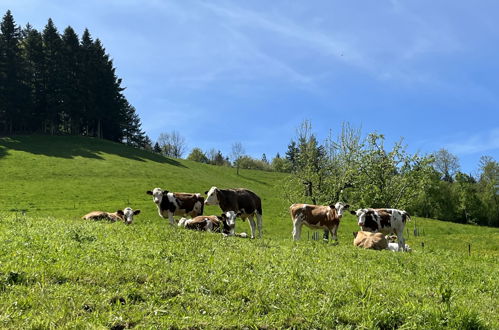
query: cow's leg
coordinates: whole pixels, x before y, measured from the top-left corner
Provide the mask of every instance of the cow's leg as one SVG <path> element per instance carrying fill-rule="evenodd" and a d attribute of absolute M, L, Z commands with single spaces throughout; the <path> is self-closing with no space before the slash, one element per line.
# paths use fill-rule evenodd
<path fill-rule="evenodd" d="M 403 236 L 403 229 L 397 229 L 399 230 L 395 230 L 395 232 L 397 236 L 397 238 L 399 249 L 398 251 L 405 251 L 405 238 Z"/>
<path fill-rule="evenodd" d="M 293 233 L 292 231 L 293 239 L 296 240 L 300 240 L 302 226 L 303 224 L 302 220 L 298 217 L 297 217 L 293 219 Z"/>
<path fill-rule="evenodd" d="M 170 211 L 168 211 L 168 216 L 170 224 L 171 225 L 175 225 L 174 216 L 173 218 L 173 213 Z"/>
<path fill-rule="evenodd" d="M 331 233 L 332 237 L 332 240 L 337 243 L 338 242 L 337 233 L 337 232 L 339 225 L 334 225 L 334 226 L 330 228 Z"/>
<path fill-rule="evenodd" d="M 251 234 L 251 238 L 254 239 L 255 237 L 256 226 L 254 218 L 253 214 L 252 216 L 251 214 L 248 218 L 250 226 Z"/>
<path fill-rule="evenodd" d="M 262 215 L 258 213 L 256 213 L 257 223 L 258 228 L 259 238 L 262 238 L 262 233 L 263 235 L 262 228 Z"/>
<path fill-rule="evenodd" d="M 325 229 L 323 235 L 323 240 L 326 242 L 328 242 L 329 238 L 329 230 Z"/>

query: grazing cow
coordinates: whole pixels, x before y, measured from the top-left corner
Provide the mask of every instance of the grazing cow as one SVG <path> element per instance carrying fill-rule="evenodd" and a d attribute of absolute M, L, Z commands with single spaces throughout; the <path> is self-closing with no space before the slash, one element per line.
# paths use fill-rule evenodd
<path fill-rule="evenodd" d="M 82 217 L 82 219 L 87 220 L 104 220 L 102 219 L 108 220 L 112 222 L 121 221 L 125 222 L 127 224 L 131 224 L 133 221 L 133 216 L 138 214 L 142 211 L 138 210 L 132 210 L 129 206 L 123 210 L 117 210 L 116 212 L 112 213 L 100 211 L 94 211 L 87 214 Z"/>
<path fill-rule="evenodd" d="M 388 241 L 382 233 L 374 233 L 366 231 L 360 231 L 358 232 L 354 232 L 354 240 L 353 244 L 356 246 L 365 248 L 366 249 L 383 250 L 388 248 Z"/>
<path fill-rule="evenodd" d="M 237 215 L 234 211 L 229 211 L 219 216 L 198 216 L 192 219 L 183 218 L 179 221 L 178 226 L 180 227 L 184 227 L 188 229 L 204 231 L 210 231 L 219 232 L 227 236 L 234 235 L 235 219 Z"/>
<path fill-rule="evenodd" d="M 188 193 L 176 193 L 162 190 L 161 188 L 155 188 L 151 191 L 147 191 L 146 193 L 153 196 L 153 201 L 157 206 L 159 215 L 163 218 L 168 218 L 171 225 L 175 225 L 174 217 L 175 215 L 180 216 L 184 216 L 188 215 L 191 217 L 202 215 L 204 207 L 204 198 L 198 193 L 194 194 Z"/>
<path fill-rule="evenodd" d="M 405 240 L 403 236 L 403 231 L 407 220 L 410 220 L 410 216 L 406 211 L 394 209 L 359 209 L 355 211 L 350 212 L 358 217 L 358 224 L 362 229 L 363 231 L 376 232 L 380 232 L 384 234 L 388 234 L 395 233 L 397 236 L 399 248 L 400 252 L 405 250 Z"/>
<path fill-rule="evenodd" d="M 209 191 L 204 193 L 208 195 L 205 201 L 205 205 L 219 205 L 223 212 L 233 211 L 239 214 L 242 220 L 249 219 L 251 234 L 251 238 L 255 238 L 255 226 L 254 215 L 257 219 L 258 230 L 260 239 L 262 236 L 262 206 L 260 197 L 251 191 L 243 188 L 229 189 L 219 189 L 216 187 L 211 187 Z"/>
<path fill-rule="evenodd" d="M 349 205 L 339 202 L 328 206 L 304 204 L 294 204 L 290 206 L 290 211 L 293 224 L 293 230 L 292 234 L 295 241 L 300 239 L 302 225 L 305 225 L 310 228 L 315 229 L 325 229 L 331 232 L 333 240 L 337 241 L 337 232 L 341 218 L 345 209 L 348 209 Z"/>

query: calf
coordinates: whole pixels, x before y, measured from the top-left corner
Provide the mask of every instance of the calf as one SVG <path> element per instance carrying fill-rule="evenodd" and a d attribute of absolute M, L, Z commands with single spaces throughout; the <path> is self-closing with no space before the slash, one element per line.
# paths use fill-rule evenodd
<path fill-rule="evenodd" d="M 146 193 L 153 196 L 153 201 L 157 206 L 159 215 L 163 218 L 168 218 L 171 225 L 175 225 L 174 216 L 184 216 L 188 215 L 191 217 L 195 217 L 203 214 L 204 204 L 204 199 L 200 194 L 182 193 L 176 193 L 163 190 L 160 188 L 155 188 L 151 191 L 147 191 Z"/>
<path fill-rule="evenodd" d="M 112 213 L 100 211 L 94 211 L 87 214 L 82 217 L 82 219 L 87 220 L 104 220 L 102 219 L 108 220 L 112 222 L 121 221 L 125 222 L 127 224 L 131 224 L 133 221 L 133 216 L 138 214 L 142 211 L 138 210 L 132 210 L 129 206 L 123 210 L 117 210 L 116 212 Z"/>
<path fill-rule="evenodd" d="M 383 250 L 388 248 L 388 241 L 382 233 L 375 233 L 364 231 L 360 231 L 358 232 L 354 232 L 354 240 L 353 244 L 356 246 L 365 248 L 366 249 Z"/>
<path fill-rule="evenodd" d="M 293 230 L 292 234 L 295 241 L 300 239 L 302 225 L 305 225 L 310 228 L 315 229 L 325 229 L 332 233 L 332 239 L 337 241 L 337 232 L 341 218 L 345 209 L 348 209 L 349 205 L 339 202 L 328 206 L 304 204 L 294 204 L 290 206 L 290 212 L 293 223 Z"/>
<path fill-rule="evenodd" d="M 251 234 L 251 238 L 255 238 L 255 225 L 254 216 L 256 216 L 259 235 L 260 239 L 262 236 L 262 206 L 260 197 L 253 192 L 249 190 L 241 188 L 231 189 L 219 189 L 216 187 L 211 187 L 210 190 L 205 192 L 207 196 L 205 203 L 207 205 L 219 205 L 223 212 L 233 211 L 240 215 L 243 220 L 249 219 Z"/>
<path fill-rule="evenodd" d="M 363 231 L 376 232 L 380 232 L 386 235 L 387 234 L 395 233 L 397 237 L 400 252 L 405 250 L 405 240 L 403 236 L 403 230 L 404 230 L 406 221 L 411 220 L 409 215 L 405 210 L 389 209 L 359 209 L 355 211 L 350 212 L 358 217 L 358 224 L 362 229 Z"/>
<path fill-rule="evenodd" d="M 183 227 L 190 229 L 204 231 L 210 231 L 219 232 L 227 236 L 234 235 L 235 219 L 237 215 L 234 211 L 229 211 L 219 216 L 198 216 L 192 219 L 183 218 L 179 221 L 178 226 Z"/>

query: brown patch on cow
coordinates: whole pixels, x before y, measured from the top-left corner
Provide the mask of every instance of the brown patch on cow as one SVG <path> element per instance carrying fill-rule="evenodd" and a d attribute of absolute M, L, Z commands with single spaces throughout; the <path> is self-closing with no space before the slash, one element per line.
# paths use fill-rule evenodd
<path fill-rule="evenodd" d="M 300 216 L 303 218 L 303 223 L 306 225 L 322 227 L 332 229 L 339 225 L 340 220 L 336 209 L 329 206 L 316 205 L 302 204 L 295 204 L 290 207 L 290 211 L 292 219 L 294 219 Z"/>
<path fill-rule="evenodd" d="M 201 215 L 204 207 L 204 197 L 200 196 L 196 194 L 184 193 L 172 193 L 177 201 L 179 209 L 175 210 L 175 215 L 184 215 L 180 210 L 184 210 L 189 216 L 194 217 Z M 194 208 L 197 202 L 201 203 L 200 205 L 199 211 L 195 211 Z M 164 198 L 169 199 L 166 195 Z"/>
<path fill-rule="evenodd" d="M 353 242 L 354 245 L 360 247 L 367 249 L 382 250 L 388 248 L 388 242 L 385 237 L 382 233 L 373 233 L 364 231 L 360 231 L 356 233 L 355 238 Z"/>
<path fill-rule="evenodd" d="M 119 220 L 123 221 L 124 219 L 124 215 L 123 211 L 119 210 L 117 212 L 111 213 L 100 211 L 94 211 L 87 214 L 82 217 L 82 219 L 87 220 L 108 220 L 112 222 L 121 221 Z"/>

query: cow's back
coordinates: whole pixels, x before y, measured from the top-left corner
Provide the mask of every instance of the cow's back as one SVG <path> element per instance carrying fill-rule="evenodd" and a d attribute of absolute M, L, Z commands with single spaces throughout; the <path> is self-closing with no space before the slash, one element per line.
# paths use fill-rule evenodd
<path fill-rule="evenodd" d="M 367 249 L 382 250 L 388 248 L 388 242 L 385 237 L 382 233 L 375 233 L 360 231 L 357 235 L 354 240 L 354 245 Z"/>
<path fill-rule="evenodd" d="M 178 209 L 175 210 L 175 213 L 181 215 L 183 214 L 182 210 L 185 210 L 185 213 L 190 214 L 194 216 L 202 215 L 204 210 L 204 197 L 197 193 L 196 194 L 188 193 L 174 193 L 173 195 L 178 205 Z"/>
<path fill-rule="evenodd" d="M 220 208 L 225 212 L 230 211 L 241 212 L 244 214 L 250 214 L 257 213 L 262 215 L 262 206 L 260 197 L 253 192 L 247 189 L 241 188 L 237 188 L 233 189 L 227 189 L 221 190 L 221 197 L 219 201 Z"/>

